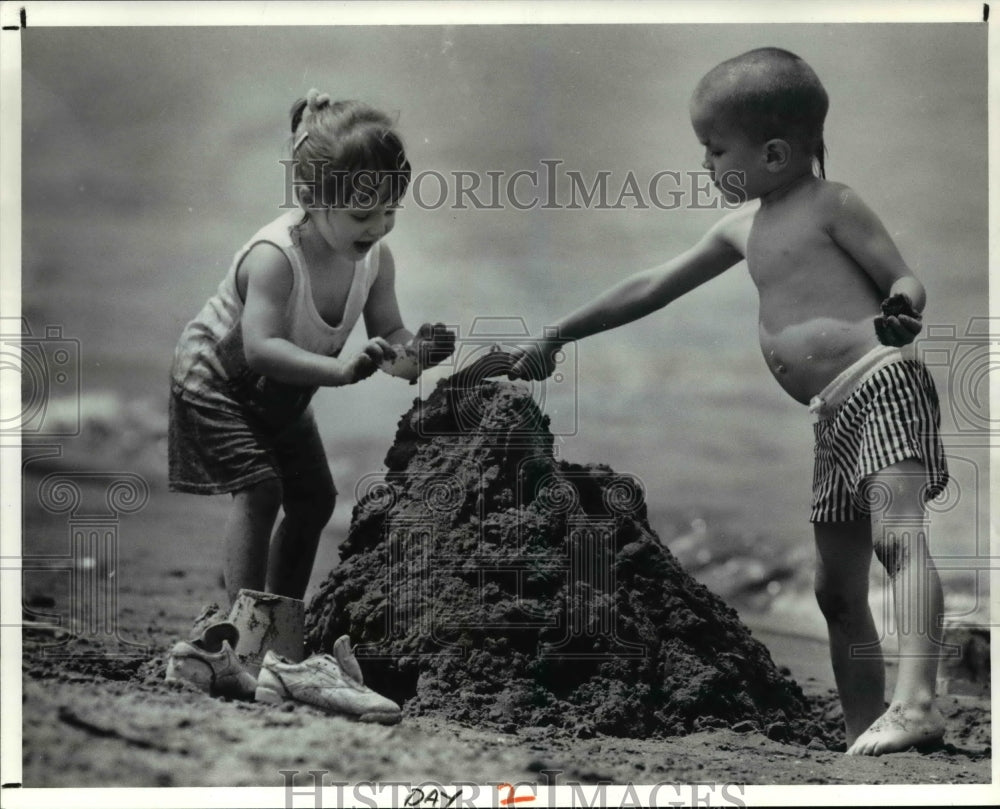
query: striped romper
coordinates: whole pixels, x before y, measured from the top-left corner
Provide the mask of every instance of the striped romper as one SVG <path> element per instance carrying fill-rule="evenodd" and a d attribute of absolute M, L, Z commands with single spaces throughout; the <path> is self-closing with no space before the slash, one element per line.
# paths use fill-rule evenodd
<path fill-rule="evenodd" d="M 931 375 L 920 361 L 903 358 L 899 348 L 879 346 L 844 371 L 810 402 L 810 410 L 815 416 L 815 458 L 811 522 L 841 522 L 869 517 L 879 494 L 866 491 L 865 483 L 874 473 L 906 459 L 916 459 L 922 463 L 926 472 L 922 494 L 925 502 L 943 491 L 948 481 L 948 471 L 939 432 L 940 414 L 937 394 Z"/>

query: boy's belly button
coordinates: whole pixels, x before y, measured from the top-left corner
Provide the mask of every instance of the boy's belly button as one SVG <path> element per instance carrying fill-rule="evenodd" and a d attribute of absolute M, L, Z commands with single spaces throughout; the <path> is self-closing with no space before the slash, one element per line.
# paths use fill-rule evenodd
<path fill-rule="evenodd" d="M 782 360 L 777 357 L 774 350 L 772 350 L 769 355 L 769 363 L 774 370 L 775 373 L 780 374 L 785 374 L 787 371 L 787 366 Z"/>
<path fill-rule="evenodd" d="M 779 374 L 785 374 L 788 370 L 787 365 L 782 360 L 777 358 L 774 351 L 772 350 L 769 357 L 772 368 L 774 368 L 775 372 Z M 810 362 L 813 360 L 813 355 L 805 355 L 805 361 Z"/>

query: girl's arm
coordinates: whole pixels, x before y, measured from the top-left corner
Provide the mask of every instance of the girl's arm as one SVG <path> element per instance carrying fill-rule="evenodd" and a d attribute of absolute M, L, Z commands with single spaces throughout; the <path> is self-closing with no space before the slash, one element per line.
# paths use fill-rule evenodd
<path fill-rule="evenodd" d="M 365 323 L 369 336 L 382 338 L 392 346 L 405 346 L 414 359 L 401 361 L 397 366 L 390 365 L 386 369 L 388 373 L 414 380 L 421 369 L 440 363 L 454 352 L 455 336 L 441 324 L 424 323 L 415 335 L 403 326 L 395 290 L 395 266 L 393 256 L 388 246 L 382 244 L 378 276 L 371 288 L 364 312 Z M 422 351 L 422 345 L 428 350 Z"/>
<path fill-rule="evenodd" d="M 244 346 L 248 365 L 254 371 L 278 382 L 306 386 L 336 386 L 350 384 L 371 375 L 382 356 L 378 346 L 366 346 L 365 351 L 347 360 L 322 355 L 305 350 L 286 338 L 284 316 L 292 289 L 292 271 L 284 254 L 274 245 L 263 243 L 253 246 L 244 258 L 239 270 L 247 279 L 242 323 Z"/>
<path fill-rule="evenodd" d="M 657 267 L 640 272 L 626 279 L 553 325 L 558 338 L 540 342 L 516 362 L 511 374 L 511 378 L 542 378 L 552 373 L 554 366 L 552 355 L 562 344 L 621 326 L 650 314 L 718 275 L 745 257 L 730 234 L 733 224 L 745 212 L 741 211 L 731 215 L 717 224 L 695 245 L 675 258 Z"/>
<path fill-rule="evenodd" d="M 906 264 L 891 237 L 877 215 L 849 187 L 841 186 L 837 194 L 837 202 L 832 211 L 827 230 L 834 242 L 849 255 L 874 282 L 886 302 L 896 296 L 904 296 L 909 303 L 909 311 L 885 317 L 886 333 L 883 341 L 893 345 L 905 345 L 913 341 L 922 328 L 921 313 L 926 303 L 926 290 Z"/>
<path fill-rule="evenodd" d="M 404 327 L 395 290 L 395 268 L 394 259 L 388 246 L 380 243 L 373 249 L 381 249 L 378 275 L 370 290 L 363 314 L 368 336 L 372 338 L 381 337 L 391 345 L 405 345 L 412 340 L 413 334 Z"/>

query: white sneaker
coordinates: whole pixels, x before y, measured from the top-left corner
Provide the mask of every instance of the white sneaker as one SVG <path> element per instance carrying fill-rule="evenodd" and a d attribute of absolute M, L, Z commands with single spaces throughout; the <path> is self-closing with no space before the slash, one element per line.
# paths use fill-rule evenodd
<path fill-rule="evenodd" d="M 401 720 L 401 709 L 395 702 L 374 692 L 363 684 L 362 673 L 345 634 L 334 645 L 334 655 L 316 655 L 300 663 L 293 663 L 269 650 L 265 656 L 258 676 L 255 701 L 274 704 L 292 700 L 315 706 L 329 713 L 349 716 L 364 722 L 395 724 Z"/>
<path fill-rule="evenodd" d="M 206 627 L 201 636 L 189 641 L 178 641 L 169 653 L 166 675 L 167 682 L 182 680 L 192 683 L 203 691 L 212 695 L 247 700 L 253 699 L 257 681 L 243 666 L 233 649 L 238 642 L 239 632 L 235 626 L 225 621 Z"/>

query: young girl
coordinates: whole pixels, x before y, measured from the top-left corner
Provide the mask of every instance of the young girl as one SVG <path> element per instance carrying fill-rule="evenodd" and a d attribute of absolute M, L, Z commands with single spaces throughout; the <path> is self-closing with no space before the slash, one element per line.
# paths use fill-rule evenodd
<path fill-rule="evenodd" d="M 416 336 L 403 327 L 394 289 L 395 266 L 391 252 L 381 241 L 393 228 L 398 204 L 409 182 L 410 168 L 401 142 L 388 116 L 358 101 L 335 102 L 313 90 L 292 107 L 291 118 L 295 188 L 299 207 L 263 227 L 239 251 L 217 291 L 181 335 L 172 367 L 169 442 L 169 482 L 171 490 L 204 494 L 232 493 L 232 507 L 225 531 L 224 578 L 231 604 L 242 587 L 302 599 L 312 570 L 320 534 L 333 512 L 336 492 L 309 402 L 319 387 L 349 385 L 368 378 L 377 367 L 412 380 L 423 368 L 447 358 L 454 349 L 454 336 L 441 326 L 423 325 Z M 370 339 L 356 355 L 340 358 L 345 341 L 361 315 Z M 285 514 L 271 539 L 279 507 Z"/>
<path fill-rule="evenodd" d="M 825 181 L 823 128 L 828 106 L 827 93 L 810 67 L 793 53 L 764 47 L 722 62 L 701 80 L 691 101 L 692 128 L 705 149 L 704 163 L 718 188 L 742 201 L 758 200 L 720 220 L 698 243 L 663 265 L 628 278 L 556 324 L 559 340 L 544 339 L 524 352 L 511 371 L 512 377 L 543 378 L 555 370 L 554 353 L 562 344 L 628 323 L 666 305 L 745 259 L 759 294 L 759 338 L 766 365 L 783 389 L 815 414 L 815 468 L 811 517 L 817 554 L 816 596 L 828 625 L 832 665 L 845 717 L 848 754 L 878 755 L 940 741 L 945 721 L 934 704 L 943 608 L 941 584 L 929 551 L 924 502 L 944 488 L 949 478 L 940 437 L 937 393 L 924 365 L 900 352 L 921 331 L 926 294 L 876 215 L 846 185 Z M 898 676 L 891 704 L 884 708 L 885 669 L 868 600 L 869 568 L 873 549 L 892 583 L 899 642 Z"/>

